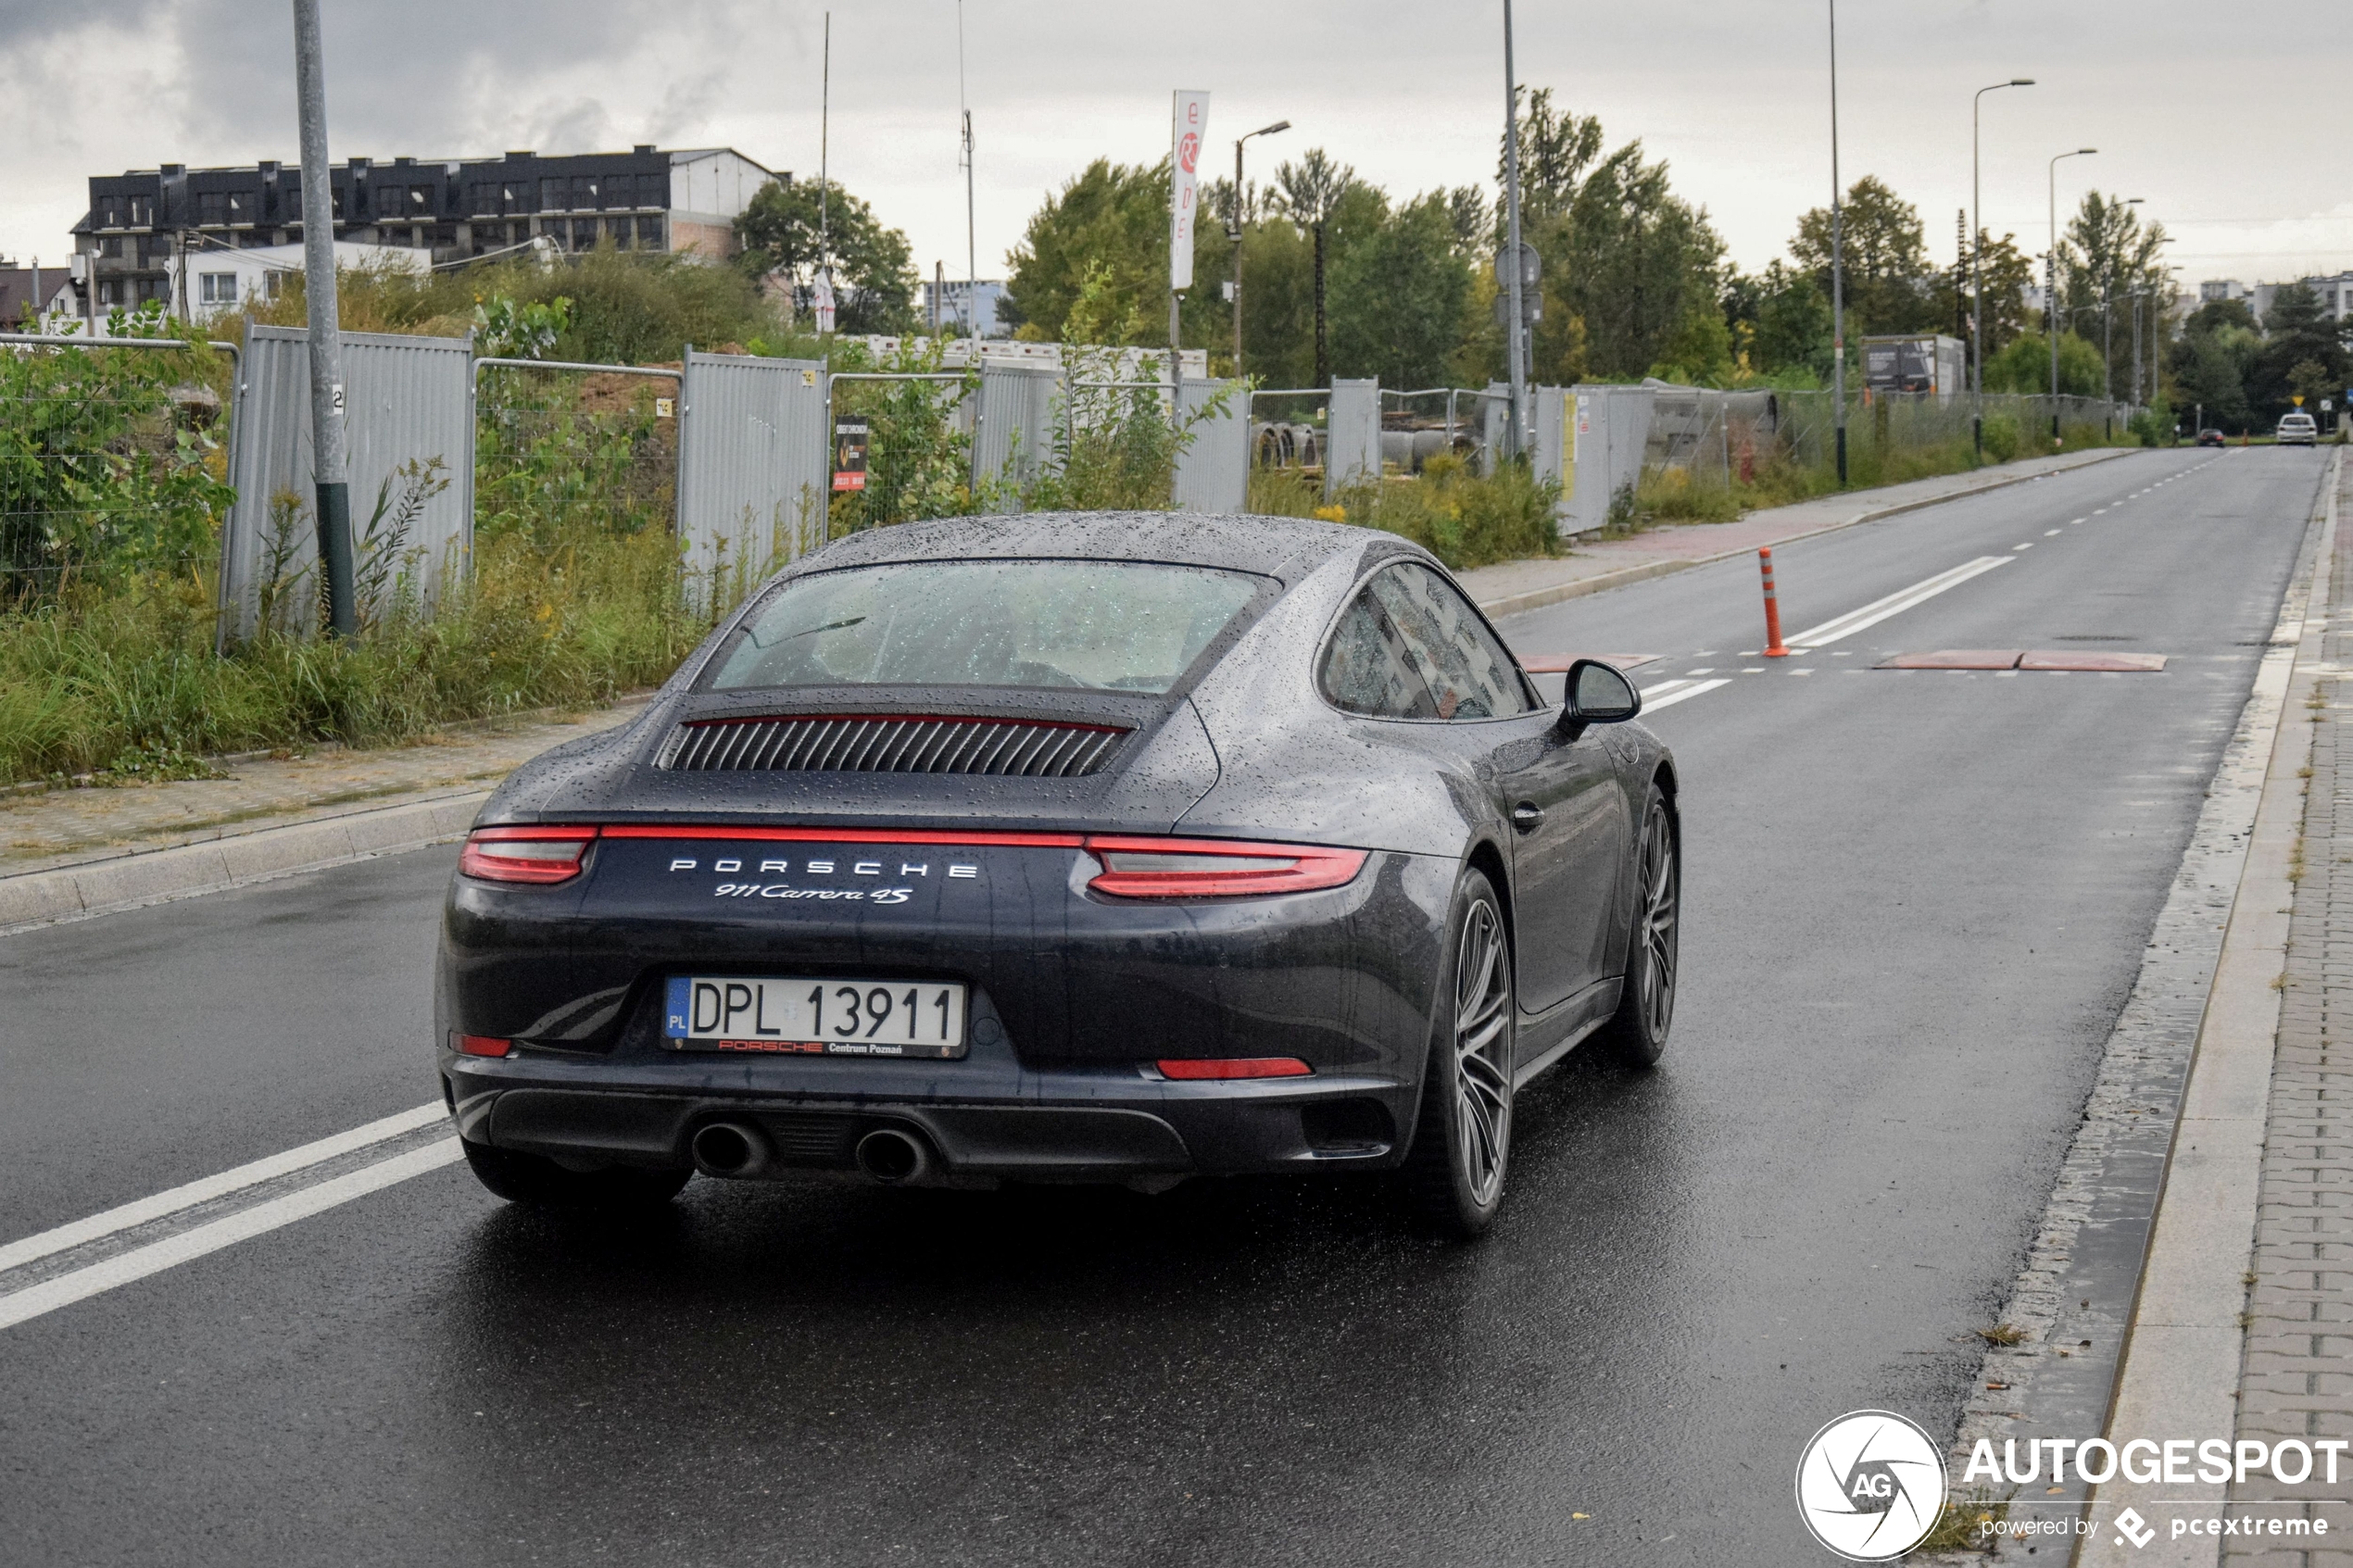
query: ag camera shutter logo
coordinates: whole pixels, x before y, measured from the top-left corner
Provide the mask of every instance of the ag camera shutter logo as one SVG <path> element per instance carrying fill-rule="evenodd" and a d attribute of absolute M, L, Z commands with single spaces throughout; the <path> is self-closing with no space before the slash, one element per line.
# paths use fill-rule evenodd
<path fill-rule="evenodd" d="M 1848 1413 L 1824 1425 L 1806 1446 L 1795 1474 L 1795 1496 L 1803 1519 L 1817 1540 L 1834 1554 L 1853 1562 L 1877 1562 L 1902 1556 L 1928 1535 L 1940 1516 L 1947 1488 L 1942 1454 L 1919 1425 L 1894 1412 L 1867 1410 Z"/>

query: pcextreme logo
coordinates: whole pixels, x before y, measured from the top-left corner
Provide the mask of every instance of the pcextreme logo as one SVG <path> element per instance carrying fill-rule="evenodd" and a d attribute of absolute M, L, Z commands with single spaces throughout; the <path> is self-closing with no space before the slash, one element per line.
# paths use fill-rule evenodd
<path fill-rule="evenodd" d="M 1816 1538 L 1832 1553 L 1853 1562 L 1874 1562 L 1898 1558 L 1923 1539 L 1935 1525 L 1945 1498 L 1946 1477 L 1942 1456 L 1926 1433 L 1912 1421 L 1890 1411 L 1865 1410 L 1840 1416 L 1817 1432 L 1801 1455 L 1795 1477 L 1795 1495 L 1801 1515 Z"/>

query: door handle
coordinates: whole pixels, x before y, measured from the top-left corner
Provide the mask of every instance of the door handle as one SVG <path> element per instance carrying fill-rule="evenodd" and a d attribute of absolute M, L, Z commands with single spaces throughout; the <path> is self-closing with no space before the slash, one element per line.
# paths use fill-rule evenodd
<path fill-rule="evenodd" d="M 1544 812 L 1532 803 L 1523 801 L 1514 806 L 1511 815 L 1515 829 L 1523 834 L 1533 832 L 1542 822 Z"/>

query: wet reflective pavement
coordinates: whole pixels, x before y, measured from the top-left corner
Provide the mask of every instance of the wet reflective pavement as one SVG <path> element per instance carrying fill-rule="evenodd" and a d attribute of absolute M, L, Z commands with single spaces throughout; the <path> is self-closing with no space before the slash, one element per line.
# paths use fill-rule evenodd
<path fill-rule="evenodd" d="M 1660 712 L 1686 781 L 1684 985 L 1669 1056 L 1649 1075 L 1564 1068 L 1521 1098 L 1505 1214 L 1484 1244 L 1456 1248 L 1416 1236 L 1378 1180 L 1201 1182 L 1162 1196 L 1051 1189 L 977 1194 L 692 1184 L 672 1212 L 622 1224 L 509 1210 L 447 1168 L 0 1333 L 0 1560 L 29 1562 L 1584 1563 L 1819 1563 L 1789 1498 L 1798 1448 L 1827 1419 L 1874 1405 L 1948 1432 L 2057 1162 L 2277 607 L 2320 470 L 2309 453 L 2139 456 L 1777 550 L 1787 625 L 1822 621 L 1981 555 L 2038 548 L 1841 644 Z M 435 850 L 1 940 L 0 1241 L 421 1103 L 431 1092 L 426 952 L 452 850 Z M 1755 569 L 1733 561 L 1520 617 L 1504 628 L 1521 649 L 1660 652 L 1642 684 L 1757 665 Z M 1896 649 L 2070 645 L 2172 653 L 2163 676 L 1845 672 Z M 2188 477 L 2077 525 L 2070 522 L 2176 471 Z"/>

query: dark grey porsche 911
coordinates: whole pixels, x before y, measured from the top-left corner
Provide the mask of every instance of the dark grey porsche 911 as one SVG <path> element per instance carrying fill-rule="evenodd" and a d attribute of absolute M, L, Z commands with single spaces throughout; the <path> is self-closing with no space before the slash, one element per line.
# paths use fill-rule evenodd
<path fill-rule="evenodd" d="M 881 1183 L 1108 1182 L 1157 1189 L 1193 1174 L 1391 1169 L 1426 1218 L 1460 1235 L 1485 1227 L 1504 1188 L 1515 1091 L 1582 1042 L 1642 1065 L 1664 1048 L 1674 1001 L 1680 861 L 1676 773 L 1626 677 L 1606 662 L 1577 661 L 1553 706 L 1442 568 L 1407 541 L 1359 528 L 1274 518 L 1094 514 L 936 521 L 862 533 L 796 562 L 734 613 L 631 724 L 555 749 L 512 775 L 483 811 L 448 894 L 438 971 L 439 1071 L 472 1168 L 501 1197 L 543 1204 L 661 1201 L 691 1175 L 770 1179 L 832 1171 Z"/>

